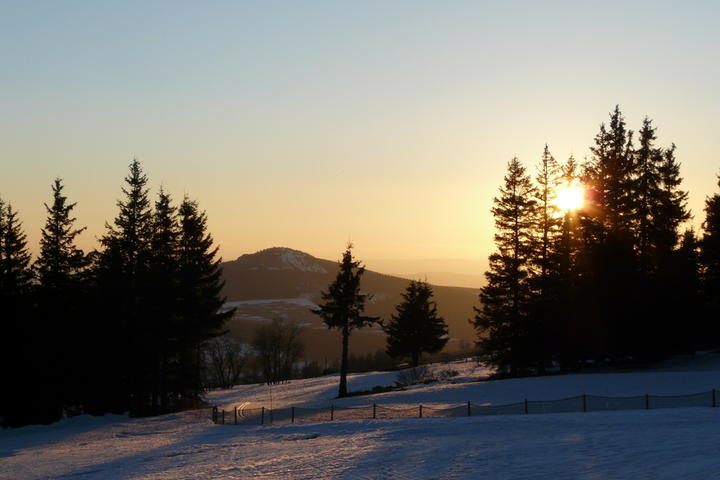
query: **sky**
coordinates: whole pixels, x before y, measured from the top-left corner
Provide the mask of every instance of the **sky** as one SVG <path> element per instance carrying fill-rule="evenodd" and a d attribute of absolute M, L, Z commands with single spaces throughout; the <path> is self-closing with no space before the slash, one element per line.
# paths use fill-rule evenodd
<path fill-rule="evenodd" d="M 714 2 L 637 2 L 294 1 L 152 1 L 0 1 L 0 195 L 20 212 L 31 248 L 35 253 L 54 177 L 63 178 L 80 225 L 88 227 L 78 242 L 85 249 L 94 248 L 106 221 L 113 219 L 128 164 L 137 156 L 149 177 L 154 194 L 161 185 L 178 200 L 188 193 L 208 212 L 210 228 L 225 260 L 275 245 L 295 248 L 323 258 L 338 259 L 348 239 L 354 241 L 356 254 L 371 268 L 414 274 L 424 260 L 438 269 L 471 275 L 493 250 L 491 206 L 509 160 L 516 155 L 533 171 L 546 142 L 557 159 L 585 157 L 600 124 L 619 103 L 630 128 L 637 130 L 646 114 L 655 121 L 661 146 L 675 142 L 696 227 L 702 223 L 704 198 L 718 190 L 715 174 L 720 173 L 719 96 L 720 3 Z"/>

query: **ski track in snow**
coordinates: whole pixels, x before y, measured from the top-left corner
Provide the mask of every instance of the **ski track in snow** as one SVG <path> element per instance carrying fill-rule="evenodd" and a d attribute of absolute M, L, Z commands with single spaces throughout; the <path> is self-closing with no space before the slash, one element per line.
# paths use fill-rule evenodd
<path fill-rule="evenodd" d="M 242 479 L 261 478 L 284 480 L 334 479 L 385 480 L 549 479 L 697 479 L 720 478 L 720 408 L 680 408 L 674 409 L 485 417 L 342 421 L 263 426 L 215 425 L 197 412 L 186 412 L 145 419 L 130 419 L 123 416 L 77 417 L 51 425 L 0 431 L 0 480 L 212 479 Z M 705 366 L 694 371 L 685 367 L 649 372 L 574 375 L 486 382 L 467 381 L 484 373 L 471 363 L 446 365 L 461 372 L 454 383 L 438 383 L 394 393 L 334 400 L 337 376 L 305 380 L 272 387 L 274 405 L 366 405 L 373 402 L 395 406 L 423 403 L 460 403 L 469 400 L 500 404 L 525 397 L 550 399 L 578 393 L 631 394 L 643 393 L 660 394 L 688 393 L 720 386 L 720 368 Z M 212 402 L 251 406 L 267 405 L 269 387 L 249 385 L 208 393 Z M 351 376 L 351 390 L 393 383 L 396 374 L 372 373 Z"/>

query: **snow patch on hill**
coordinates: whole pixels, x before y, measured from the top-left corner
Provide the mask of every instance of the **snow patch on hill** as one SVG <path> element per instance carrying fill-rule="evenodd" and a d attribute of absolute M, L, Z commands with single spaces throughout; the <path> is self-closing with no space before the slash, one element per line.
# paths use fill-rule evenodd
<path fill-rule="evenodd" d="M 236 307 L 239 307 L 245 305 L 258 305 L 278 303 L 292 304 L 295 305 L 315 309 L 319 308 L 318 305 L 306 298 L 282 298 L 280 299 L 261 299 L 249 300 L 226 302 L 223 307 L 226 310 Z"/>
<path fill-rule="evenodd" d="M 327 271 L 319 265 L 313 262 L 314 258 L 311 256 L 299 251 L 288 249 L 281 249 L 279 256 L 280 260 L 286 264 L 289 268 L 301 271 L 323 273 L 327 273 Z"/>

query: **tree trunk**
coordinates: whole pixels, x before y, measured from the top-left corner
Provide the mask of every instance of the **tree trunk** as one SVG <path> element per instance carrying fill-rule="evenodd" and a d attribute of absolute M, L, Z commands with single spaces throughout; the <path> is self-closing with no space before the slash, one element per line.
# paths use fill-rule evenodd
<path fill-rule="evenodd" d="M 347 383 L 348 361 L 348 356 L 349 332 L 349 328 L 345 326 L 342 331 L 342 352 L 340 374 L 340 380 L 338 398 L 347 397 Z"/>

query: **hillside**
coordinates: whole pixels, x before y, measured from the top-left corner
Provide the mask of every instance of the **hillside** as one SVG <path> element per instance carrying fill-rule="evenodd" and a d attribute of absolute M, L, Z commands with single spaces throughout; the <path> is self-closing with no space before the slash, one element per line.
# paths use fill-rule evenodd
<path fill-rule="evenodd" d="M 701 479 L 714 478 L 720 467 L 717 433 L 720 408 L 699 407 L 671 409 L 474 417 L 379 420 L 342 420 L 256 426 L 212 425 L 207 410 L 140 419 L 109 415 L 104 417 L 80 416 L 48 426 L 32 426 L 0 432 L 0 478 L 26 480 L 83 478 L 88 480 L 137 479 L 147 480 L 209 478 L 304 480 L 317 479 L 440 479 L 473 480 L 478 478 L 597 479 Z M 459 374 L 449 381 L 417 386 L 404 391 L 334 400 L 337 376 L 294 381 L 280 386 L 250 385 L 211 392 L 208 397 L 215 404 L 267 406 L 272 399 L 275 406 L 367 405 L 371 403 L 388 406 L 461 404 L 469 400 L 490 404 L 514 402 L 524 399 L 552 399 L 583 393 L 619 396 L 645 394 L 677 395 L 720 387 L 720 360 L 717 355 L 693 356 L 647 371 L 605 374 L 588 374 L 478 382 L 487 373 L 472 362 L 438 365 L 434 368 L 456 370 Z M 351 375 L 350 390 L 395 382 L 395 373 L 372 373 Z"/>
<path fill-rule="evenodd" d="M 227 306 L 237 308 L 236 312 L 228 327 L 233 335 L 244 341 L 249 341 L 256 327 L 278 315 L 296 320 L 305 326 L 304 340 L 307 345 L 308 359 L 322 361 L 336 359 L 340 350 L 339 332 L 327 330 L 318 317 L 308 311 L 320 301 L 322 293 L 335 278 L 338 269 L 337 262 L 317 258 L 302 252 L 286 248 L 269 248 L 222 264 L 225 286 L 222 294 L 227 297 Z M 448 324 L 451 340 L 448 345 L 449 350 L 457 349 L 464 341 L 467 345 L 475 340 L 475 332 L 467 320 L 473 316 L 473 307 L 477 305 L 477 290 L 459 287 L 435 286 L 434 291 L 439 313 Z M 362 278 L 362 289 L 373 296 L 365 307 L 368 315 L 389 319 L 401 299 L 400 295 L 408 285 L 408 280 L 367 270 Z M 351 337 L 351 352 L 357 355 L 372 352 L 384 348 L 385 337 L 378 326 L 354 332 Z"/>

